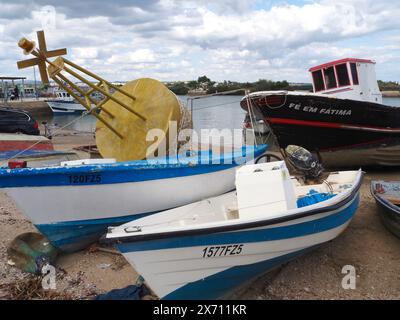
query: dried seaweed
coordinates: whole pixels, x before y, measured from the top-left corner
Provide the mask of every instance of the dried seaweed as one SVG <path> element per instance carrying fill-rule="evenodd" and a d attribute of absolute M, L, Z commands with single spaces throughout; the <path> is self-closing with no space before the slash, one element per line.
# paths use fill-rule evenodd
<path fill-rule="evenodd" d="M 74 298 L 71 295 L 65 292 L 60 292 L 53 290 L 46 290 L 42 288 L 42 276 L 29 275 L 21 279 L 13 282 L 2 284 L 0 286 L 0 291 L 3 291 L 5 294 L 1 297 L 2 299 L 17 300 L 36 300 L 40 299 L 53 300 L 70 300 Z"/>

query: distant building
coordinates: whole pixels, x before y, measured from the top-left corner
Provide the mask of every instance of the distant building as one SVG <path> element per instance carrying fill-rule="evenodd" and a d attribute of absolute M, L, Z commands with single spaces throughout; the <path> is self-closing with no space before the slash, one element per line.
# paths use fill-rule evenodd
<path fill-rule="evenodd" d="M 203 88 L 195 88 L 197 89 L 193 89 L 188 91 L 188 95 L 205 95 L 207 92 L 207 90 Z"/>

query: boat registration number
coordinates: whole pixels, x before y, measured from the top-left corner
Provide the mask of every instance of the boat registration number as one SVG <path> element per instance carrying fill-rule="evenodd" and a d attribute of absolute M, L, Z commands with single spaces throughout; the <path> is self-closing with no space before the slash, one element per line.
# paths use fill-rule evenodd
<path fill-rule="evenodd" d="M 101 175 L 99 174 L 86 174 L 82 175 L 70 175 L 69 178 L 69 183 L 73 184 L 90 183 L 100 183 L 101 181 Z"/>
<path fill-rule="evenodd" d="M 203 254 L 203 258 L 207 258 L 220 256 L 237 255 L 242 254 L 243 244 L 235 244 L 233 245 L 228 245 L 214 246 L 206 247 L 202 250 Z"/>

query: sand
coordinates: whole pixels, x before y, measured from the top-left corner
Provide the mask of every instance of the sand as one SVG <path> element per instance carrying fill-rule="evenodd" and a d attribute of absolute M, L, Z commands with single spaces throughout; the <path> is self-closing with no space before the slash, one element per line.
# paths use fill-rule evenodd
<path fill-rule="evenodd" d="M 375 170 L 366 173 L 361 191 L 361 201 L 358 211 L 347 229 L 337 239 L 325 244 L 314 251 L 306 254 L 261 277 L 251 284 L 238 291 L 231 297 L 242 299 L 400 299 L 400 240 L 387 231 L 380 221 L 375 203 L 369 192 L 369 184 L 372 179 L 398 179 L 400 170 Z M 99 294 L 117 288 L 122 288 L 134 283 L 138 275 L 121 255 L 99 251 L 95 247 L 79 252 L 60 256 L 56 263 L 56 288 L 53 293 L 52 298 L 90 299 Z M 11 290 L 19 280 L 27 281 L 31 276 L 8 264 L 6 250 L 7 246 L 18 234 L 36 230 L 16 207 L 12 200 L 0 191 L 0 298 L 7 299 L 12 298 Z M 83 144 L 94 143 L 92 135 L 71 135 L 67 133 L 62 136 L 53 138 L 55 145 L 64 150 Z M 356 289 L 343 289 L 341 283 L 344 276 L 341 272 L 344 265 L 351 265 L 355 267 L 357 277 Z"/>

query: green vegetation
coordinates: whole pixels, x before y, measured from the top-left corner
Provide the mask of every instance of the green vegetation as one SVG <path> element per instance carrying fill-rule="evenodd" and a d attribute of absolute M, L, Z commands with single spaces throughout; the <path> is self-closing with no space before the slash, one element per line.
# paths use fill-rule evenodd
<path fill-rule="evenodd" d="M 178 95 L 185 95 L 188 93 L 189 89 L 187 85 L 183 82 L 175 82 L 169 85 L 168 84 L 168 88 L 173 92 Z"/>
<path fill-rule="evenodd" d="M 398 82 L 390 81 L 386 82 L 384 81 L 378 80 L 378 84 L 380 91 L 400 91 L 400 83 Z"/>
<path fill-rule="evenodd" d="M 195 80 L 184 82 L 174 82 L 167 85 L 170 90 L 179 95 L 184 95 L 190 93 L 191 89 L 195 93 L 200 94 L 204 93 L 210 94 L 212 93 L 229 91 L 241 89 L 247 89 L 251 91 L 276 90 L 290 90 L 292 89 L 289 84 L 286 80 L 280 81 L 274 81 L 263 79 L 257 81 L 252 83 L 248 82 L 243 82 L 225 81 L 218 83 L 205 76 L 198 77 L 197 81 Z M 235 94 L 244 94 L 244 90 L 233 93 Z"/>

